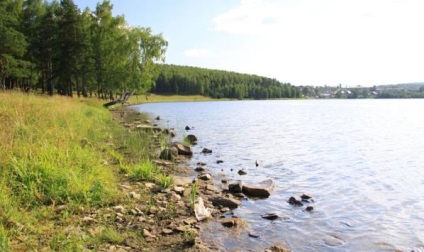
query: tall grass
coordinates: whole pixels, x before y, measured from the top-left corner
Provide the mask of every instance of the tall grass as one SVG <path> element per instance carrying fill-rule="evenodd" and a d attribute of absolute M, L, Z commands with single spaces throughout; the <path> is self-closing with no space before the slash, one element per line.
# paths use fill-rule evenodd
<path fill-rule="evenodd" d="M 116 151 L 118 145 L 132 150 L 131 158 L 135 163 L 148 157 L 150 139 L 142 133 L 136 132 L 131 134 L 116 123 L 109 112 L 103 108 L 94 100 L 83 100 L 60 97 L 47 97 L 28 95 L 17 93 L 0 93 L 0 251 L 35 251 L 41 248 L 60 249 L 62 244 L 69 244 L 62 248 L 75 249 L 71 237 L 63 236 L 63 229 L 67 227 L 55 226 L 55 222 L 72 223 L 72 213 L 64 214 L 58 217 L 69 219 L 57 219 L 54 210 L 59 205 L 73 206 L 74 209 L 84 209 L 112 204 L 118 200 L 117 177 L 120 165 L 113 165 L 112 159 L 119 164 L 123 162 L 124 156 Z M 141 178 L 146 175 L 134 169 L 134 176 Z M 17 237 L 26 237 L 23 241 L 11 243 Z"/>

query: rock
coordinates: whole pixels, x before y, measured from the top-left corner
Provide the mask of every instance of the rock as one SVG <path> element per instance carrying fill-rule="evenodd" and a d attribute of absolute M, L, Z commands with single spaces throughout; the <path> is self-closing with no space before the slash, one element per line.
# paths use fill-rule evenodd
<path fill-rule="evenodd" d="M 184 187 L 180 186 L 176 186 L 172 189 L 177 193 L 181 195 L 181 193 L 182 195 L 185 189 Z"/>
<path fill-rule="evenodd" d="M 212 179 L 212 176 L 208 173 L 204 173 L 200 174 L 196 177 L 202 180 L 207 181 Z"/>
<path fill-rule="evenodd" d="M 228 207 L 222 207 L 224 208 L 220 209 L 220 212 L 223 213 L 231 211 L 232 210 Z"/>
<path fill-rule="evenodd" d="M 186 177 L 183 177 L 175 175 L 173 177 L 173 184 L 177 186 L 184 186 L 188 185 L 192 183 L 192 180 Z"/>
<path fill-rule="evenodd" d="M 269 214 L 265 214 L 261 215 L 262 218 L 270 220 L 274 220 L 278 218 L 278 215 L 274 213 L 267 213 Z"/>
<path fill-rule="evenodd" d="M 211 154 L 212 152 L 212 150 L 207 148 L 203 148 L 202 153 L 207 154 Z"/>
<path fill-rule="evenodd" d="M 205 168 L 201 167 L 196 167 L 194 170 L 197 172 L 201 172 L 205 171 Z"/>
<path fill-rule="evenodd" d="M 229 181 L 227 179 L 223 179 L 220 181 L 224 184 L 225 184 Z"/>
<path fill-rule="evenodd" d="M 147 229 L 143 229 L 143 237 L 147 238 L 148 237 L 154 237 Z"/>
<path fill-rule="evenodd" d="M 194 208 L 195 216 L 198 221 L 201 221 L 206 219 L 211 218 L 211 213 L 208 208 L 207 209 L 204 205 L 203 199 L 200 197 L 198 197 L 195 203 Z"/>
<path fill-rule="evenodd" d="M 310 206 L 306 207 L 305 211 L 306 211 L 310 212 L 314 210 L 314 207 L 313 206 Z"/>
<path fill-rule="evenodd" d="M 221 221 L 221 224 L 225 227 L 226 227 L 230 228 L 235 226 L 236 224 L 236 223 L 233 218 L 229 219 L 223 219 L 225 220 Z"/>
<path fill-rule="evenodd" d="M 245 175 L 248 173 L 242 169 L 238 171 L 238 174 L 241 175 Z"/>
<path fill-rule="evenodd" d="M 228 185 L 229 192 L 234 193 L 241 193 L 242 191 L 242 186 L 243 188 L 242 182 L 238 182 L 236 183 L 232 183 Z"/>
<path fill-rule="evenodd" d="M 141 195 L 135 192 L 130 192 L 128 195 L 129 197 L 137 200 L 141 199 Z"/>
<path fill-rule="evenodd" d="M 300 201 L 296 199 L 292 196 L 292 197 L 289 198 L 288 203 L 291 205 L 301 207 L 299 206 L 303 206 L 303 203 Z"/>
<path fill-rule="evenodd" d="M 197 162 L 196 166 L 197 165 L 200 166 L 204 166 L 207 164 L 203 162 Z"/>
<path fill-rule="evenodd" d="M 150 125 L 137 125 L 135 128 L 139 130 L 143 130 L 147 132 L 153 132 L 158 133 L 162 131 L 163 130 L 159 127 Z"/>
<path fill-rule="evenodd" d="M 234 227 L 242 227 L 246 226 L 246 221 L 243 220 L 239 218 L 226 218 L 221 221 L 221 224 L 225 227 L 231 228 Z"/>
<path fill-rule="evenodd" d="M 192 225 L 196 223 L 197 223 L 197 219 L 193 217 L 189 217 L 191 218 L 188 218 L 184 220 L 183 221 L 184 224 L 187 225 Z"/>
<path fill-rule="evenodd" d="M 217 160 L 216 163 L 219 164 L 223 163 L 225 161 L 221 160 Z"/>
<path fill-rule="evenodd" d="M 160 116 L 158 116 L 154 119 L 157 120 L 161 120 Z"/>
<path fill-rule="evenodd" d="M 281 246 L 273 246 L 271 247 L 265 251 L 276 252 L 290 252 L 292 251 Z"/>
<path fill-rule="evenodd" d="M 88 223 L 92 223 L 96 220 L 94 218 L 90 217 L 86 216 L 88 217 L 84 217 L 82 220 L 83 222 Z"/>
<path fill-rule="evenodd" d="M 258 238 L 261 236 L 253 232 L 249 232 L 248 235 L 250 237 L 254 238 Z"/>
<path fill-rule="evenodd" d="M 192 129 L 188 126 L 185 126 L 185 130 L 187 131 Z"/>
<path fill-rule="evenodd" d="M 169 235 L 173 233 L 173 230 L 172 229 L 164 228 L 162 230 L 162 234 Z"/>
<path fill-rule="evenodd" d="M 210 200 L 214 206 L 230 207 L 228 208 L 233 209 L 234 209 L 241 205 L 241 202 L 238 200 L 230 198 L 228 198 L 220 196 L 216 196 L 210 199 Z"/>
<path fill-rule="evenodd" d="M 302 194 L 301 197 L 302 200 L 308 200 L 312 198 L 312 197 L 306 194 Z"/>
<path fill-rule="evenodd" d="M 184 138 L 186 142 L 187 142 L 193 145 L 197 144 L 198 139 L 197 138 L 195 135 L 189 134 L 191 135 L 188 135 Z"/>
<path fill-rule="evenodd" d="M 177 150 L 178 155 L 181 155 L 192 156 L 193 154 L 191 147 L 189 146 L 183 145 L 185 144 L 175 142 L 175 143 L 172 144 L 172 147 L 175 147 Z"/>
<path fill-rule="evenodd" d="M 125 208 L 121 205 L 117 205 L 119 206 L 115 206 L 114 209 L 116 213 L 125 213 Z"/>
<path fill-rule="evenodd" d="M 242 191 L 242 193 L 249 197 L 265 198 L 269 197 L 275 185 L 274 181 L 271 179 L 269 179 L 258 183 L 258 186 L 254 186 L 243 184 Z"/>

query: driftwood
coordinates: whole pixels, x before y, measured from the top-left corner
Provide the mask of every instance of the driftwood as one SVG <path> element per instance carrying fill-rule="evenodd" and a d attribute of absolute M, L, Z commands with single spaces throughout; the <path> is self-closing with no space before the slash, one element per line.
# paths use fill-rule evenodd
<path fill-rule="evenodd" d="M 130 97 L 135 93 L 135 90 L 131 92 L 131 93 L 127 91 L 123 91 L 120 97 L 120 98 L 117 99 L 103 104 L 104 107 L 107 108 L 111 106 L 116 104 L 121 103 L 122 105 L 127 102 Z"/>

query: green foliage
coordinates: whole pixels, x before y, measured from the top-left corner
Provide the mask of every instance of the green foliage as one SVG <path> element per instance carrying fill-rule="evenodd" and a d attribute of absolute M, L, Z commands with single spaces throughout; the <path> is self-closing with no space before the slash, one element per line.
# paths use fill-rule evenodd
<path fill-rule="evenodd" d="M 153 34 L 150 28 L 132 27 L 126 23 L 124 16 L 112 16 L 112 4 L 107 0 L 98 4 L 95 10 L 86 9 L 81 12 L 73 0 L 50 1 L 32 0 L 20 1 L 6 0 L 0 2 L 0 75 L 1 85 L 3 89 L 21 88 L 25 90 L 41 88 L 42 92 L 46 92 L 52 95 L 55 91 L 63 95 L 72 96 L 76 89 L 77 94 L 85 97 L 97 90 L 99 97 L 108 98 L 125 89 L 130 90 L 136 90 L 141 93 L 146 92 L 153 83 L 152 79 L 155 69 L 155 61 L 163 60 L 167 45 L 162 36 Z"/>
<path fill-rule="evenodd" d="M 97 239 L 102 243 L 117 244 L 122 244 L 125 240 L 125 236 L 121 234 L 114 229 L 110 228 L 106 228 L 98 235 Z"/>
<path fill-rule="evenodd" d="M 156 85 L 152 88 L 152 92 L 162 94 L 177 94 L 192 95 L 197 94 L 209 96 L 215 98 L 227 98 L 242 99 L 246 98 L 253 99 L 284 98 L 297 98 L 301 96 L 301 92 L 296 87 L 292 86 L 288 83 L 281 83 L 274 79 L 258 76 L 225 71 L 205 69 L 194 67 L 189 67 L 162 64 L 158 66 L 158 72 L 155 79 Z"/>
<path fill-rule="evenodd" d="M 173 176 L 171 175 L 166 175 L 161 173 L 156 176 L 156 182 L 163 188 L 169 188 L 171 185 L 173 180 Z"/>
<path fill-rule="evenodd" d="M 143 180 L 151 181 L 155 181 L 156 176 L 159 172 L 159 170 L 150 160 L 146 160 L 142 162 L 143 163 L 132 165 L 127 168 L 128 172 L 129 178 L 134 181 L 145 181 Z"/>

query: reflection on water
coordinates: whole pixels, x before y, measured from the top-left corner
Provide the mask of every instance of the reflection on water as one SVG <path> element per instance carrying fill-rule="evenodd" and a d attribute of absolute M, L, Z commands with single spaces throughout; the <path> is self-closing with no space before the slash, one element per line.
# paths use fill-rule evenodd
<path fill-rule="evenodd" d="M 275 179 L 276 187 L 271 197 L 265 200 L 247 201 L 233 213 L 238 216 L 246 219 L 251 223 L 249 228 L 262 236 L 258 238 L 249 238 L 246 234 L 229 238 L 225 232 L 218 237 L 227 248 L 240 248 L 253 251 L 261 250 L 274 244 L 281 244 L 296 251 L 363 251 L 424 250 L 424 166 L 424 100 L 304 100 L 298 101 L 249 101 L 147 104 L 134 107 L 153 116 L 159 115 L 167 120 L 163 125 L 176 127 L 180 135 L 188 134 L 183 131 L 185 125 L 194 126 L 192 133 L 199 138 L 198 144 L 194 149 L 197 154 L 190 160 L 193 164 L 199 161 L 206 162 L 209 170 L 216 174 L 222 173 L 231 179 L 239 179 L 252 183 L 271 178 Z M 313 196 L 315 210 L 310 213 L 286 203 L 290 196 L 299 197 L 303 192 Z M 284 218 L 270 222 L 259 217 L 264 213 L 275 213 Z M 204 146 L 214 151 L 212 155 L 204 155 L 200 153 Z M 236 171 L 242 167 L 248 174 L 240 178 Z M 216 164 L 217 159 L 225 160 L 223 164 Z M 260 167 L 254 166 L 257 159 Z M 216 231 L 211 237 L 217 238 Z"/>

